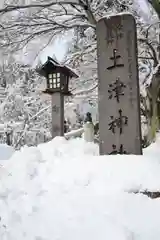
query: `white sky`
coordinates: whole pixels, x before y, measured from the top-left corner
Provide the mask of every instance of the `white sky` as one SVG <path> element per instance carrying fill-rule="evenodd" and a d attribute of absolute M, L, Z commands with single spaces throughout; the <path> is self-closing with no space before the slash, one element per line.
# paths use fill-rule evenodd
<path fill-rule="evenodd" d="M 152 16 L 152 14 L 149 7 L 149 4 L 147 0 L 133 0 L 133 3 L 135 8 L 141 16 L 145 22 L 150 24 L 151 22 L 150 23 Z"/>
<path fill-rule="evenodd" d="M 69 45 L 71 44 L 73 37 L 73 32 L 72 30 L 62 36 L 58 36 L 57 38 L 52 45 L 47 47 L 41 52 L 39 57 L 37 58 L 33 64 L 33 65 L 37 64 L 38 59 L 39 60 L 43 63 L 46 61 L 48 56 L 53 57 L 55 56 L 58 61 L 61 62 L 65 57 L 67 53 Z"/>
<path fill-rule="evenodd" d="M 44 62 L 46 61 L 48 56 L 53 57 L 55 55 L 58 61 L 62 61 L 64 58 L 67 51 L 67 41 L 62 39 L 63 40 L 57 39 L 54 44 L 55 45 L 46 48 L 41 55 L 40 58 L 41 61 Z"/>
<path fill-rule="evenodd" d="M 22 61 L 23 63 L 32 65 L 32 67 L 35 67 L 39 61 L 40 62 L 43 64 L 46 61 L 48 56 L 53 57 L 55 56 L 57 60 L 61 62 L 64 58 L 67 52 L 69 45 L 70 44 L 71 44 L 73 37 L 73 35 L 71 31 L 69 31 L 68 34 L 61 36 L 57 36 L 57 40 L 56 38 L 53 43 L 49 46 L 48 46 L 41 51 L 40 50 L 43 46 L 46 43 L 43 43 L 43 39 L 37 39 L 30 44 L 25 47 L 24 48 L 21 52 L 18 53 L 16 57 L 18 62 L 19 59 L 21 63 Z"/>

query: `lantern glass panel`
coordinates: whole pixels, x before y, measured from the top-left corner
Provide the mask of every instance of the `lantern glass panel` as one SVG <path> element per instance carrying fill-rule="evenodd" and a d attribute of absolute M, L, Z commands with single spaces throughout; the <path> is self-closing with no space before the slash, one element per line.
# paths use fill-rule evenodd
<path fill-rule="evenodd" d="M 52 79 L 52 74 L 49 74 L 49 79 Z"/>
<path fill-rule="evenodd" d="M 52 79 L 49 79 L 49 88 L 53 88 L 53 86 Z"/>
<path fill-rule="evenodd" d="M 60 73 L 51 73 L 53 74 L 49 74 L 48 77 L 49 84 L 49 88 L 54 89 L 60 89 Z"/>

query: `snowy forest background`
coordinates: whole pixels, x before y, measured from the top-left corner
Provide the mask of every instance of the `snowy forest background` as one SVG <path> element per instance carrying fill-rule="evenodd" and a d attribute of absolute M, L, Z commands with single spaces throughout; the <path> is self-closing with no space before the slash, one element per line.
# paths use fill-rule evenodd
<path fill-rule="evenodd" d="M 69 86 L 74 96 L 65 99 L 65 117 L 72 129 L 79 128 L 83 123 L 83 119 L 86 112 L 91 111 L 94 123 L 98 122 L 97 93 L 97 87 L 98 83 L 97 74 L 96 36 L 95 31 L 97 21 L 102 17 L 122 12 L 130 12 L 135 16 L 137 24 L 139 75 L 141 94 L 141 116 L 144 145 L 148 145 L 154 140 L 156 132 L 160 129 L 160 7 L 159 0 L 75 0 L 71 1 L 41 0 L 1 0 L 0 5 L 0 85 L 0 142 L 5 142 L 17 148 L 25 144 L 32 145 L 47 141 L 51 138 L 50 127 L 51 129 L 51 107 L 50 98 L 42 95 L 42 82 L 44 79 L 37 74 L 36 68 L 45 62 L 48 55 L 59 60 L 73 68 L 80 77 L 77 79 L 73 79 Z M 62 48 L 62 52 L 58 51 Z"/>

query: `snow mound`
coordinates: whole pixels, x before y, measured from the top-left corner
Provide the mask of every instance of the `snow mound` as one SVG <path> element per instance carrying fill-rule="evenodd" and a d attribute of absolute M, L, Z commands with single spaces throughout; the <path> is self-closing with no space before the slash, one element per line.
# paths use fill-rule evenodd
<path fill-rule="evenodd" d="M 86 143 L 81 139 L 72 140 L 68 141 L 61 137 L 57 137 L 48 143 L 39 145 L 38 147 L 25 147 L 15 153 L 12 157 L 0 170 L 0 239 L 15 240 L 88 240 L 154 240 L 159 240 L 160 232 L 159 224 L 160 220 L 160 199 L 153 200 L 141 194 L 135 194 L 131 192 L 145 190 L 155 191 L 160 191 L 160 151 L 158 147 L 160 143 L 160 139 L 154 144 L 144 151 L 144 156 L 98 156 L 98 146 L 92 143 Z"/>
<path fill-rule="evenodd" d="M 9 146 L 6 144 L 0 144 L 0 160 L 6 160 L 10 159 L 13 154 L 15 151 L 13 147 Z"/>

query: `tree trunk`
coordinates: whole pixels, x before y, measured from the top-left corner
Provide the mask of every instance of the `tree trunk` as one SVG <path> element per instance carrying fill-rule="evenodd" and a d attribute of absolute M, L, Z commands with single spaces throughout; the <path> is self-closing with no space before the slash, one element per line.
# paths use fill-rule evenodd
<path fill-rule="evenodd" d="M 156 135 L 157 130 L 158 132 L 159 126 L 159 114 L 158 107 L 159 103 L 158 102 L 159 91 L 160 83 L 159 85 L 160 80 L 159 75 L 159 71 L 154 77 L 150 86 L 148 89 L 148 92 L 150 97 L 151 119 L 149 131 L 148 138 L 149 142 L 151 142 L 155 139 Z"/>
<path fill-rule="evenodd" d="M 152 111 L 151 124 L 149 133 L 149 137 L 151 141 L 155 140 L 157 129 L 158 131 L 159 126 L 158 115 L 157 102 L 155 98 L 153 99 L 152 100 Z"/>

